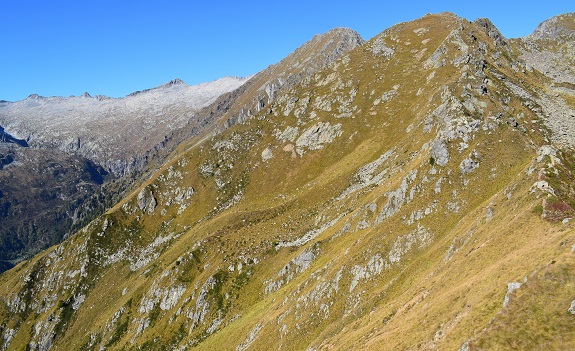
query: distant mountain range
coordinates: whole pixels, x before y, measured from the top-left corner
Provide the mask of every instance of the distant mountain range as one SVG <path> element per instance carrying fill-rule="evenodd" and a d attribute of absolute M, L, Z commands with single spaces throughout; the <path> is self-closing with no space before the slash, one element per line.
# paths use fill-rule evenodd
<path fill-rule="evenodd" d="M 114 99 L 100 96 L 92 97 L 87 93 L 78 97 L 44 97 L 32 95 L 25 99 L 17 102 L 0 104 L 0 125 L 9 133 L 15 137 L 27 141 L 31 147 L 42 149 L 57 149 L 89 158 L 116 176 L 122 176 L 131 171 L 136 159 L 164 140 L 170 133 L 190 123 L 201 109 L 212 103 L 221 95 L 237 88 L 248 80 L 245 78 L 226 77 L 213 82 L 190 86 L 177 79 L 155 88 L 131 94 L 124 98 Z"/>

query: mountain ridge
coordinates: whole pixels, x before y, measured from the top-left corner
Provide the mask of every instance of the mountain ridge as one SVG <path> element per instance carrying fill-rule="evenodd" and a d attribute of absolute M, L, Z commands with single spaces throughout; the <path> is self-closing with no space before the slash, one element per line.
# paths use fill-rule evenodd
<path fill-rule="evenodd" d="M 562 349 L 574 348 L 573 285 L 575 232 L 571 218 L 575 217 L 573 130 L 563 128 L 575 103 L 569 90 L 562 90 L 559 99 L 548 89 L 564 79 L 537 68 L 540 61 L 520 58 L 530 53 L 569 60 L 562 42 L 539 49 L 523 40 L 508 40 L 487 20 L 471 22 L 453 15 L 439 14 L 396 25 L 360 45 L 351 34 L 350 49 L 332 61 L 328 58 L 339 49 L 316 40 L 319 66 L 308 75 L 305 68 L 282 81 L 268 71 L 211 105 L 214 130 L 176 145 L 164 164 L 131 193 L 70 238 L 0 276 L 1 329 L 5 349 L 46 349 L 177 350 L 358 349 Z M 272 68 L 288 76 L 299 60 L 295 54 L 286 65 Z"/>
<path fill-rule="evenodd" d="M 18 102 L 3 104 L 0 108 L 0 123 L 7 132 L 20 139 L 25 139 L 35 148 L 55 147 L 65 151 L 73 151 L 96 162 L 118 176 L 130 171 L 124 169 L 130 163 L 130 159 L 143 153 L 162 141 L 162 138 L 172 130 L 183 127 L 199 110 L 213 102 L 218 95 L 235 89 L 247 79 L 226 77 L 212 82 L 189 86 L 181 81 L 176 85 L 174 80 L 155 88 L 133 93 L 123 98 L 113 99 L 89 98 L 84 96 L 74 97 L 41 97 L 35 94 Z M 121 135 L 133 135 L 125 143 L 121 139 Z M 113 147 L 107 147 L 109 139 L 113 139 Z M 165 121 L 160 117 L 169 115 L 169 121 Z M 123 121 L 120 127 L 116 122 L 117 118 Z M 83 144 L 78 145 L 77 140 L 82 140 Z M 155 116 L 155 121 L 151 120 L 150 116 Z"/>
<path fill-rule="evenodd" d="M 12 167 L 9 172 L 0 173 L 0 183 L 5 191 L 1 206 L 7 209 L 3 214 L 0 236 L 7 243 L 0 252 L 0 259 L 16 262 L 36 252 L 46 242 L 54 244 L 84 224 L 116 201 L 155 169 L 178 144 L 188 138 L 202 138 L 213 130 L 227 111 L 237 113 L 243 107 L 223 107 L 239 98 L 253 101 L 260 92 L 245 89 L 230 93 L 224 93 L 242 84 L 266 84 L 250 78 L 226 77 L 216 81 L 190 86 L 176 79 L 156 87 L 119 99 L 105 98 L 99 95 L 92 98 L 87 93 L 78 97 L 42 97 L 35 95 L 16 103 L 7 103 L 0 107 L 0 120 L 16 123 L 16 132 L 22 131 L 31 147 L 43 150 L 44 156 L 38 158 L 37 152 L 18 149 L 1 149 L 3 164 L 9 161 L 14 166 L 29 162 L 36 162 L 31 167 Z M 103 177 L 104 183 L 90 188 L 93 194 L 89 197 L 84 191 L 62 194 L 62 171 L 53 171 L 53 163 L 64 168 L 71 179 L 65 183 L 74 188 L 75 183 L 82 184 L 85 174 L 79 171 L 75 160 L 68 164 L 62 154 L 70 154 L 74 160 L 85 158 L 86 170 L 98 169 L 98 179 Z M 8 191 L 14 178 L 30 181 L 30 177 L 43 188 L 47 196 L 39 197 L 34 191 Z M 316 42 L 327 37 L 332 45 L 338 45 L 338 37 L 329 33 L 315 38 Z M 286 69 L 299 70 L 288 60 L 278 64 Z M 25 223 L 31 222 L 28 230 L 13 230 Z M 300 59 L 314 52 L 314 48 L 308 46 L 307 53 L 299 54 Z M 330 57 L 322 59 L 324 65 L 337 56 L 337 52 Z M 277 86 L 269 91 L 281 89 Z M 311 74 L 313 67 L 305 74 Z"/>

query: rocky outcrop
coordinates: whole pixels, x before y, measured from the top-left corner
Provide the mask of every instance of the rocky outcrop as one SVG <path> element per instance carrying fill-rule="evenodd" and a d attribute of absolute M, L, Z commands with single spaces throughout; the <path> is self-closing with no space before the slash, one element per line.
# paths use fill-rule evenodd
<path fill-rule="evenodd" d="M 19 146 L 24 147 L 28 147 L 28 144 L 26 140 L 14 138 L 14 137 L 4 131 L 4 128 L 0 126 L 0 143 L 13 143 Z"/>
<path fill-rule="evenodd" d="M 146 186 L 138 193 L 137 200 L 137 204 L 140 210 L 149 213 L 153 213 L 156 207 L 157 203 L 156 199 L 150 186 Z"/>
<path fill-rule="evenodd" d="M 324 123 L 320 122 L 304 131 L 295 142 L 296 150 L 301 157 L 307 148 L 307 150 L 318 150 L 323 148 L 325 144 L 331 143 L 334 139 L 342 134 L 341 124 L 330 125 L 330 123 Z"/>
<path fill-rule="evenodd" d="M 431 156 L 430 163 L 434 164 L 436 163 L 440 166 L 446 166 L 449 161 L 449 152 L 447 148 L 447 146 L 443 141 L 437 140 L 433 143 L 433 145 L 431 149 Z"/>

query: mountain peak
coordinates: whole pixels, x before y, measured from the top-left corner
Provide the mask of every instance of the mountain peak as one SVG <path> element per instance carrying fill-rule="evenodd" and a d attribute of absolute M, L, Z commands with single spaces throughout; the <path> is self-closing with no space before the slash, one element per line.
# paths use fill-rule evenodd
<path fill-rule="evenodd" d="M 37 94 L 33 94 L 29 95 L 26 99 L 37 100 L 39 100 L 43 98 L 43 97 Z"/>
<path fill-rule="evenodd" d="M 332 29 L 325 33 L 316 35 L 310 40 L 298 48 L 291 54 L 279 63 L 279 65 L 290 65 L 297 61 L 299 66 L 307 66 L 307 69 L 313 70 L 326 65 L 329 62 L 333 61 L 342 54 L 349 51 L 354 48 L 361 45 L 366 42 L 357 32 L 349 28 L 340 28 Z"/>
<path fill-rule="evenodd" d="M 541 23 L 527 38 L 535 40 L 554 40 L 564 38 L 573 38 L 575 35 L 575 12 L 555 16 Z"/>
<path fill-rule="evenodd" d="M 504 37 L 496 27 L 489 19 L 485 18 L 479 18 L 474 21 L 474 23 L 484 28 L 485 31 L 487 35 L 493 39 L 496 44 L 497 45 L 501 46 L 506 45 L 506 42 Z"/>
<path fill-rule="evenodd" d="M 323 34 L 319 34 L 325 36 L 336 35 L 353 37 L 357 37 L 361 38 L 360 34 L 356 31 L 351 28 L 347 27 L 337 27 L 330 30 Z"/>
<path fill-rule="evenodd" d="M 127 95 L 128 96 L 134 96 L 143 93 L 152 91 L 158 89 L 164 89 L 172 87 L 181 85 L 186 86 L 187 84 L 182 80 L 178 78 L 175 78 L 159 86 L 153 88 L 145 89 L 140 91 L 136 91 L 132 93 Z"/>
<path fill-rule="evenodd" d="M 336 27 L 322 34 L 317 34 L 310 42 L 327 38 L 333 39 L 337 39 L 341 41 L 345 41 L 350 43 L 354 43 L 356 45 L 362 45 L 365 41 L 358 32 L 350 28 L 346 27 Z"/>
<path fill-rule="evenodd" d="M 164 84 L 160 87 L 170 87 L 176 85 L 187 85 L 184 81 L 178 78 L 175 78 Z"/>

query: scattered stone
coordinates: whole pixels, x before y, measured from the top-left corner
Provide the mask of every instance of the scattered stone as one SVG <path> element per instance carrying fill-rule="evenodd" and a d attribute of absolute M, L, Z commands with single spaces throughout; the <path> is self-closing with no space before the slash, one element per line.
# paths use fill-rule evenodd
<path fill-rule="evenodd" d="M 274 135 L 278 141 L 283 142 L 281 143 L 288 141 L 293 143 L 296 139 L 299 134 L 299 129 L 298 127 L 294 127 L 288 126 L 282 133 L 279 129 L 274 131 Z"/>
<path fill-rule="evenodd" d="M 270 159 L 273 158 L 273 154 L 271 149 L 268 147 L 261 153 L 262 161 L 265 162 Z"/>
<path fill-rule="evenodd" d="M 537 189 L 544 192 L 549 193 L 554 195 L 554 189 L 550 186 L 549 186 L 548 182 L 544 180 L 541 180 L 536 182 L 532 185 L 531 190 Z"/>
<path fill-rule="evenodd" d="M 295 159 L 297 156 L 295 150 L 295 146 L 293 144 L 289 143 L 290 144 L 287 144 L 281 149 L 286 152 L 291 152 L 291 157 Z"/>
<path fill-rule="evenodd" d="M 521 287 L 522 283 L 518 282 L 511 282 L 513 283 L 508 283 L 508 290 L 506 295 L 504 299 L 503 308 L 506 308 L 510 300 L 511 295 L 513 292 Z"/>
<path fill-rule="evenodd" d="M 506 123 L 510 126 L 516 128 L 521 131 L 521 132 L 526 133 L 527 130 L 526 129 L 523 125 L 519 124 L 518 122 L 515 118 L 511 117 L 509 118 L 508 118 Z"/>
<path fill-rule="evenodd" d="M 466 158 L 461 162 L 459 167 L 461 172 L 464 174 L 467 174 L 479 167 L 479 162 L 477 162 L 473 160 L 470 158 Z"/>
<path fill-rule="evenodd" d="M 435 185 L 434 190 L 435 193 L 438 194 L 441 192 L 441 184 L 444 178 L 443 179 L 442 177 L 438 179 Z"/>
<path fill-rule="evenodd" d="M 372 44 L 370 48 L 372 53 L 375 55 L 379 55 L 384 56 L 384 57 L 389 59 L 390 58 L 395 54 L 395 50 L 392 48 L 387 46 L 383 37 L 378 37 L 380 38 L 375 39 Z"/>

